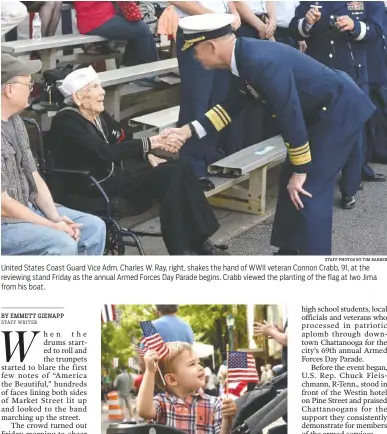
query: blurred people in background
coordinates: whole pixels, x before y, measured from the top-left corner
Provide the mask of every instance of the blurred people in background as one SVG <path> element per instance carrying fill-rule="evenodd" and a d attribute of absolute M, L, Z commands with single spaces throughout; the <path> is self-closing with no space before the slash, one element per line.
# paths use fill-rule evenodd
<path fill-rule="evenodd" d="M 266 380 L 269 381 L 274 377 L 274 373 L 273 373 L 271 364 L 267 364 L 265 367 L 266 371 Z"/>
<path fill-rule="evenodd" d="M 179 25 L 179 17 L 174 6 L 170 5 L 165 9 L 160 17 L 158 24 L 158 33 L 162 35 L 167 35 L 172 37 L 175 42 L 176 40 L 176 36 Z"/>
<path fill-rule="evenodd" d="M 122 66 L 133 66 L 158 61 L 158 54 L 154 39 L 147 25 L 140 19 L 137 21 L 129 21 L 121 14 L 117 12 L 112 2 L 108 1 L 75 1 L 74 6 L 76 11 L 78 28 L 81 34 L 94 35 L 104 37 L 111 40 L 127 41 L 126 47 L 122 61 Z"/>
<path fill-rule="evenodd" d="M 106 385 L 102 382 L 101 383 L 101 409 L 106 401 L 107 397 L 107 389 Z"/>
<path fill-rule="evenodd" d="M 24 1 L 24 6 L 25 4 L 29 12 L 38 12 L 41 20 L 42 25 L 41 30 L 42 37 L 54 36 L 56 32 L 61 16 L 62 1 L 50 1 L 46 2 L 36 1 Z"/>
<path fill-rule="evenodd" d="M 265 366 L 261 366 L 260 369 L 261 374 L 260 377 L 260 384 L 264 384 L 267 380 L 267 375 Z"/>
<path fill-rule="evenodd" d="M 297 1 L 286 0 L 288 1 L 276 1 L 277 27 L 275 33 L 275 41 L 298 48 L 301 52 L 305 52 L 307 48 L 307 45 L 305 41 L 297 41 L 293 38 L 290 30 L 289 25 L 291 21 L 295 15 L 295 11 L 300 2 L 296 0 Z"/>
<path fill-rule="evenodd" d="M 127 421 L 128 419 L 133 420 L 133 413 L 131 405 L 131 397 L 130 393 L 133 386 L 133 381 L 126 368 L 122 368 L 121 373 L 117 376 L 115 380 L 114 385 L 117 390 L 119 399 L 119 404 L 123 412 L 124 416 L 124 421 Z"/>
<path fill-rule="evenodd" d="M 143 375 L 142 373 L 138 375 L 137 375 L 133 383 L 133 388 L 136 395 L 137 395 L 140 388 L 141 384 L 143 380 Z"/>
<path fill-rule="evenodd" d="M 15 0 L 11 1 L 1 1 L 1 37 L 7 33 L 14 28 L 26 18 L 28 14 L 27 8 L 22 2 Z M 29 1 L 24 3 L 30 3 Z"/>
<path fill-rule="evenodd" d="M 236 8 L 240 15 L 242 21 L 242 25 L 237 32 L 238 37 L 247 37 L 259 39 L 265 39 L 274 40 L 274 36 L 277 26 L 276 5 L 276 1 L 238 1 L 234 3 Z"/>
<path fill-rule="evenodd" d="M 194 342 L 194 334 L 190 325 L 177 316 L 178 309 L 178 305 L 156 305 L 157 313 L 159 317 L 153 323 L 157 331 L 165 342 L 185 342 L 191 344 Z"/>
<path fill-rule="evenodd" d="M 273 339 L 277 342 L 282 346 L 282 372 L 287 371 L 287 362 L 288 356 L 287 352 L 288 340 L 287 332 L 288 326 L 288 321 L 286 320 L 285 324 L 283 329 L 282 329 L 276 325 L 270 324 L 266 322 L 262 323 L 257 323 L 259 322 L 254 323 L 254 336 L 263 336 Z"/>
<path fill-rule="evenodd" d="M 204 393 L 208 395 L 214 396 L 218 396 L 218 390 L 215 381 L 216 376 L 214 376 L 214 375 L 209 367 L 206 367 L 204 371 L 205 373 L 205 380 L 206 384 L 204 389 Z"/>

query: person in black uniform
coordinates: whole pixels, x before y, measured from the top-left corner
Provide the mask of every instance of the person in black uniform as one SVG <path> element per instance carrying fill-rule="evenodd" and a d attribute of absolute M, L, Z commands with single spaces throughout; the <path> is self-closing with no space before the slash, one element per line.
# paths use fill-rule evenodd
<path fill-rule="evenodd" d="M 307 54 L 327 66 L 346 72 L 368 96 L 367 49 L 381 39 L 382 19 L 382 11 L 379 2 L 360 2 L 320 1 L 311 6 L 311 2 L 304 1 L 296 8 L 295 15 L 289 26 L 295 37 L 299 39 L 305 39 L 307 43 Z M 342 204 L 343 209 L 352 209 L 356 204 L 355 196 L 359 188 L 362 176 L 365 181 L 379 182 L 385 180 L 384 175 L 375 173 L 368 164 L 369 160 L 366 141 L 363 139 L 353 151 L 343 169 L 343 174 L 341 182 Z"/>
<path fill-rule="evenodd" d="M 365 122 L 374 114 L 375 108 L 365 93 L 360 90 L 347 74 L 327 67 L 287 45 L 245 38 L 236 39 L 231 30 L 232 15 L 211 15 L 182 18 L 180 26 L 186 33 L 186 47 L 194 48 L 197 59 L 207 68 L 221 68 L 230 70 L 234 78 L 234 85 L 225 101 L 217 105 L 197 120 L 179 129 L 168 129 L 163 135 L 178 134 L 184 141 L 193 135 L 200 137 L 219 132 L 228 126 L 241 109 L 254 100 L 258 104 L 266 103 L 278 120 L 280 130 L 288 150 L 288 156 L 282 172 L 278 202 L 271 243 L 280 248 L 279 254 L 330 255 L 332 238 L 333 200 L 337 177 L 353 149 L 361 138 Z"/>
<path fill-rule="evenodd" d="M 367 125 L 366 134 L 367 132 L 367 144 L 372 146 L 367 149 L 368 153 L 368 158 L 381 163 L 387 164 L 387 39 L 387 6 L 382 2 L 378 2 L 383 13 L 383 35 L 377 43 L 367 45 L 368 74 L 370 98 L 377 107 L 377 112 L 371 119 Z"/>
<path fill-rule="evenodd" d="M 160 205 L 160 215 L 161 229 L 165 244 L 170 255 L 206 255 L 225 254 L 221 249 L 217 249 L 208 239 L 218 230 L 219 224 L 205 197 L 202 189 L 189 164 L 178 160 L 167 162 L 154 155 L 154 151 L 158 149 L 175 152 L 181 147 L 182 143 L 177 139 L 172 137 L 167 140 L 157 136 L 140 140 L 128 140 L 122 127 L 104 109 L 104 93 L 93 67 L 76 70 L 66 77 L 59 89 L 67 99 L 69 106 L 58 113 L 53 120 L 47 140 L 57 168 L 89 171 L 104 189 L 110 197 L 119 196 L 134 204 L 156 200 Z M 67 193 L 93 195 L 93 187 L 80 185 L 78 179 L 74 179 L 74 185 L 66 184 Z"/>

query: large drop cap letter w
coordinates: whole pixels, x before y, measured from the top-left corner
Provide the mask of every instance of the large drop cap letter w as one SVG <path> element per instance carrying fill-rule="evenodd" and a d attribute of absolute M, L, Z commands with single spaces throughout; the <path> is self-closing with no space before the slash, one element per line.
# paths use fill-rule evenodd
<path fill-rule="evenodd" d="M 26 351 L 25 350 L 24 339 L 24 335 L 25 331 L 12 332 L 8 331 L 1 331 L 4 335 L 6 355 L 6 362 L 10 361 L 19 345 L 20 362 L 23 362 L 36 336 L 41 331 L 33 331 L 33 337 Z M 11 353 L 10 333 L 18 333 L 18 341 Z"/>

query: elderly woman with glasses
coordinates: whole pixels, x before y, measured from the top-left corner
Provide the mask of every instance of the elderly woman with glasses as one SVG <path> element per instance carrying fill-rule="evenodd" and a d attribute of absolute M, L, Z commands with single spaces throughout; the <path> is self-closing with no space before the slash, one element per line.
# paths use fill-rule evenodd
<path fill-rule="evenodd" d="M 170 255 L 213 255 L 223 253 L 208 240 L 218 230 L 219 225 L 190 166 L 178 160 L 167 162 L 154 154 L 158 149 L 175 153 L 183 146 L 177 137 L 164 138 L 160 136 L 136 140 L 130 140 L 119 123 L 104 110 L 104 97 L 105 93 L 93 68 L 89 67 L 77 70 L 68 75 L 59 88 L 68 105 L 57 114 L 53 121 L 48 137 L 48 142 L 53 155 L 56 167 L 90 171 L 110 197 L 122 197 L 142 210 L 144 203 L 150 203 L 154 200 L 160 204 L 160 214 L 161 228 L 165 244 Z M 78 184 L 72 186 L 66 185 L 74 193 L 93 194 L 92 187 L 83 187 Z"/>

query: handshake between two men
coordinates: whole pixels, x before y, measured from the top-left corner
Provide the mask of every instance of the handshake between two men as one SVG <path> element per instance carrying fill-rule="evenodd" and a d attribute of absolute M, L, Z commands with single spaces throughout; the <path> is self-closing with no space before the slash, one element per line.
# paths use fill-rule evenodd
<path fill-rule="evenodd" d="M 171 128 L 164 131 L 159 135 L 150 138 L 151 144 L 151 150 L 155 150 L 158 149 L 174 154 L 178 153 L 187 140 L 192 137 L 192 133 L 189 127 L 187 125 L 180 128 Z M 149 154 L 148 159 L 150 164 L 155 167 L 167 161 L 152 154 Z"/>

